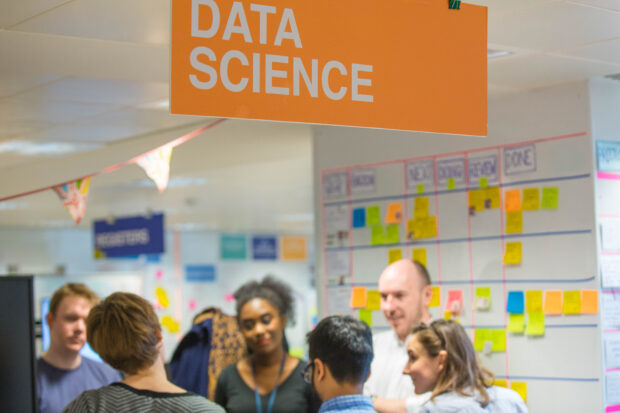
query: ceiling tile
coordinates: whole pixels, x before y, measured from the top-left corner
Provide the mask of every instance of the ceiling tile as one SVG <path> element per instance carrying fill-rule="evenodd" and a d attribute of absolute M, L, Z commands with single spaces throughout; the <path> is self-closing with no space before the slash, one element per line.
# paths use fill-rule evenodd
<path fill-rule="evenodd" d="M 611 10 L 620 11 L 620 1 L 616 0 L 572 0 L 571 2 L 580 4 L 587 5 L 594 7 L 603 8 Z"/>
<path fill-rule="evenodd" d="M 570 56 L 574 56 L 582 58 L 608 62 L 616 64 L 620 64 L 620 39 L 616 39 L 608 41 L 592 44 L 560 54 Z"/>
<path fill-rule="evenodd" d="M 29 122 L 44 122 L 52 125 L 69 122 L 73 122 L 83 118 L 98 115 L 113 110 L 118 109 L 118 105 L 106 104 L 77 103 L 62 101 L 26 98 L 20 97 L 13 97 L 11 98 L 0 99 L 0 130 L 2 130 L 4 125 L 12 121 Z"/>
<path fill-rule="evenodd" d="M 6 1 L 0 1 L 0 28 L 5 28 L 25 20 L 33 16 L 37 15 L 55 7 L 67 1 L 65 0 L 10 0 Z"/>
<path fill-rule="evenodd" d="M 32 88 L 50 83 L 59 80 L 63 76 L 57 75 L 40 73 L 36 74 L 20 72 L 22 73 L 11 73 L 4 71 L 6 72 L 0 72 L 0 98 L 20 93 Z"/>

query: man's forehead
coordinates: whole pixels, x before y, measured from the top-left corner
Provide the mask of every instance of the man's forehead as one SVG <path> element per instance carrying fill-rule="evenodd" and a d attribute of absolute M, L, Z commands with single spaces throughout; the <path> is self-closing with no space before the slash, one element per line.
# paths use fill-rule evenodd
<path fill-rule="evenodd" d="M 92 304 L 84 297 L 76 295 L 70 295 L 63 298 L 58 306 L 58 310 L 64 312 L 82 310 L 90 311 Z"/>

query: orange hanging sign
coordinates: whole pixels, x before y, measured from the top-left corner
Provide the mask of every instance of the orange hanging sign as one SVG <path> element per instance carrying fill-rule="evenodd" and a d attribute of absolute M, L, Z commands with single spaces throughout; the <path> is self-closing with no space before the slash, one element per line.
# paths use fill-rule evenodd
<path fill-rule="evenodd" d="M 463 4 L 459 10 L 449 10 L 447 1 L 427 0 L 392 0 L 389 6 L 378 0 L 320 0 L 304 1 L 282 0 L 172 0 L 171 79 L 171 113 L 181 114 L 341 125 L 483 136 L 487 134 L 487 7 Z"/>

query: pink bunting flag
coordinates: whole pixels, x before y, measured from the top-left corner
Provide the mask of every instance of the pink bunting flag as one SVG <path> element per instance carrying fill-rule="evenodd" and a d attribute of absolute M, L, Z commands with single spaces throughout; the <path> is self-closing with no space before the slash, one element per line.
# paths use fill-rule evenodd
<path fill-rule="evenodd" d="M 143 168 L 148 176 L 154 181 L 160 193 L 166 189 L 169 180 L 170 162 L 172 150 L 173 149 L 171 145 L 167 145 L 145 155 L 137 160 L 137 164 Z"/>
<path fill-rule="evenodd" d="M 79 179 L 73 182 L 66 184 L 57 186 L 53 188 L 60 198 L 62 202 L 74 220 L 76 224 L 79 224 L 85 213 L 86 203 L 89 190 L 89 187 L 91 176 L 84 179 Z"/>

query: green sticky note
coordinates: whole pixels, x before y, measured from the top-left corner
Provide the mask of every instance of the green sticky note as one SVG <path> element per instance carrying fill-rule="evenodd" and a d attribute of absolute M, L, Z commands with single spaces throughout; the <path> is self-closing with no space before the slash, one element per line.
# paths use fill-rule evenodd
<path fill-rule="evenodd" d="M 479 184 L 480 188 L 487 188 L 488 184 L 488 180 L 487 177 L 483 176 L 484 177 L 480 177 Z"/>
<path fill-rule="evenodd" d="M 456 184 L 454 178 L 448 178 L 447 181 L 447 189 L 452 190 L 456 188 Z"/>
<path fill-rule="evenodd" d="M 544 335 L 545 329 L 544 313 L 540 312 L 538 313 L 532 313 L 528 314 L 528 321 L 525 333 L 528 335 L 536 336 L 540 336 Z"/>
<path fill-rule="evenodd" d="M 477 310 L 485 311 L 489 309 L 491 305 L 491 287 L 477 287 L 475 291 L 475 301 L 474 305 Z"/>
<path fill-rule="evenodd" d="M 417 184 L 417 193 L 420 194 L 424 193 L 425 191 L 425 189 L 424 184 Z"/>
<path fill-rule="evenodd" d="M 388 225 L 384 228 L 386 229 L 385 234 L 384 243 L 389 244 L 396 244 L 400 242 L 400 238 L 399 225 L 395 224 L 390 224 L 392 225 Z"/>
<path fill-rule="evenodd" d="M 542 187 L 542 194 L 541 209 L 557 209 L 559 201 L 559 187 Z"/>
<path fill-rule="evenodd" d="M 492 344 L 492 351 L 497 352 L 504 352 L 506 349 L 506 333 L 505 329 L 495 329 L 491 330 L 493 346 Z"/>
<path fill-rule="evenodd" d="M 380 206 L 376 205 L 377 206 L 371 206 L 367 207 L 366 214 L 366 225 L 369 226 L 380 225 L 381 223 Z"/>
<path fill-rule="evenodd" d="M 519 314 L 509 314 L 508 328 L 507 328 L 509 332 L 516 333 L 523 333 L 525 326 L 525 318 L 523 313 Z"/>
<path fill-rule="evenodd" d="M 375 225 L 371 227 L 371 237 L 370 244 L 373 245 L 380 245 L 384 244 L 384 233 L 383 226 L 381 225 Z"/>
<path fill-rule="evenodd" d="M 484 348 L 485 342 L 489 341 L 492 342 L 492 334 L 490 329 L 482 328 L 476 328 L 474 334 L 474 343 L 473 343 L 475 351 L 482 351 Z"/>
<path fill-rule="evenodd" d="M 359 312 L 359 319 L 364 322 L 370 327 L 372 327 L 372 311 L 367 309 L 360 309 Z"/>

